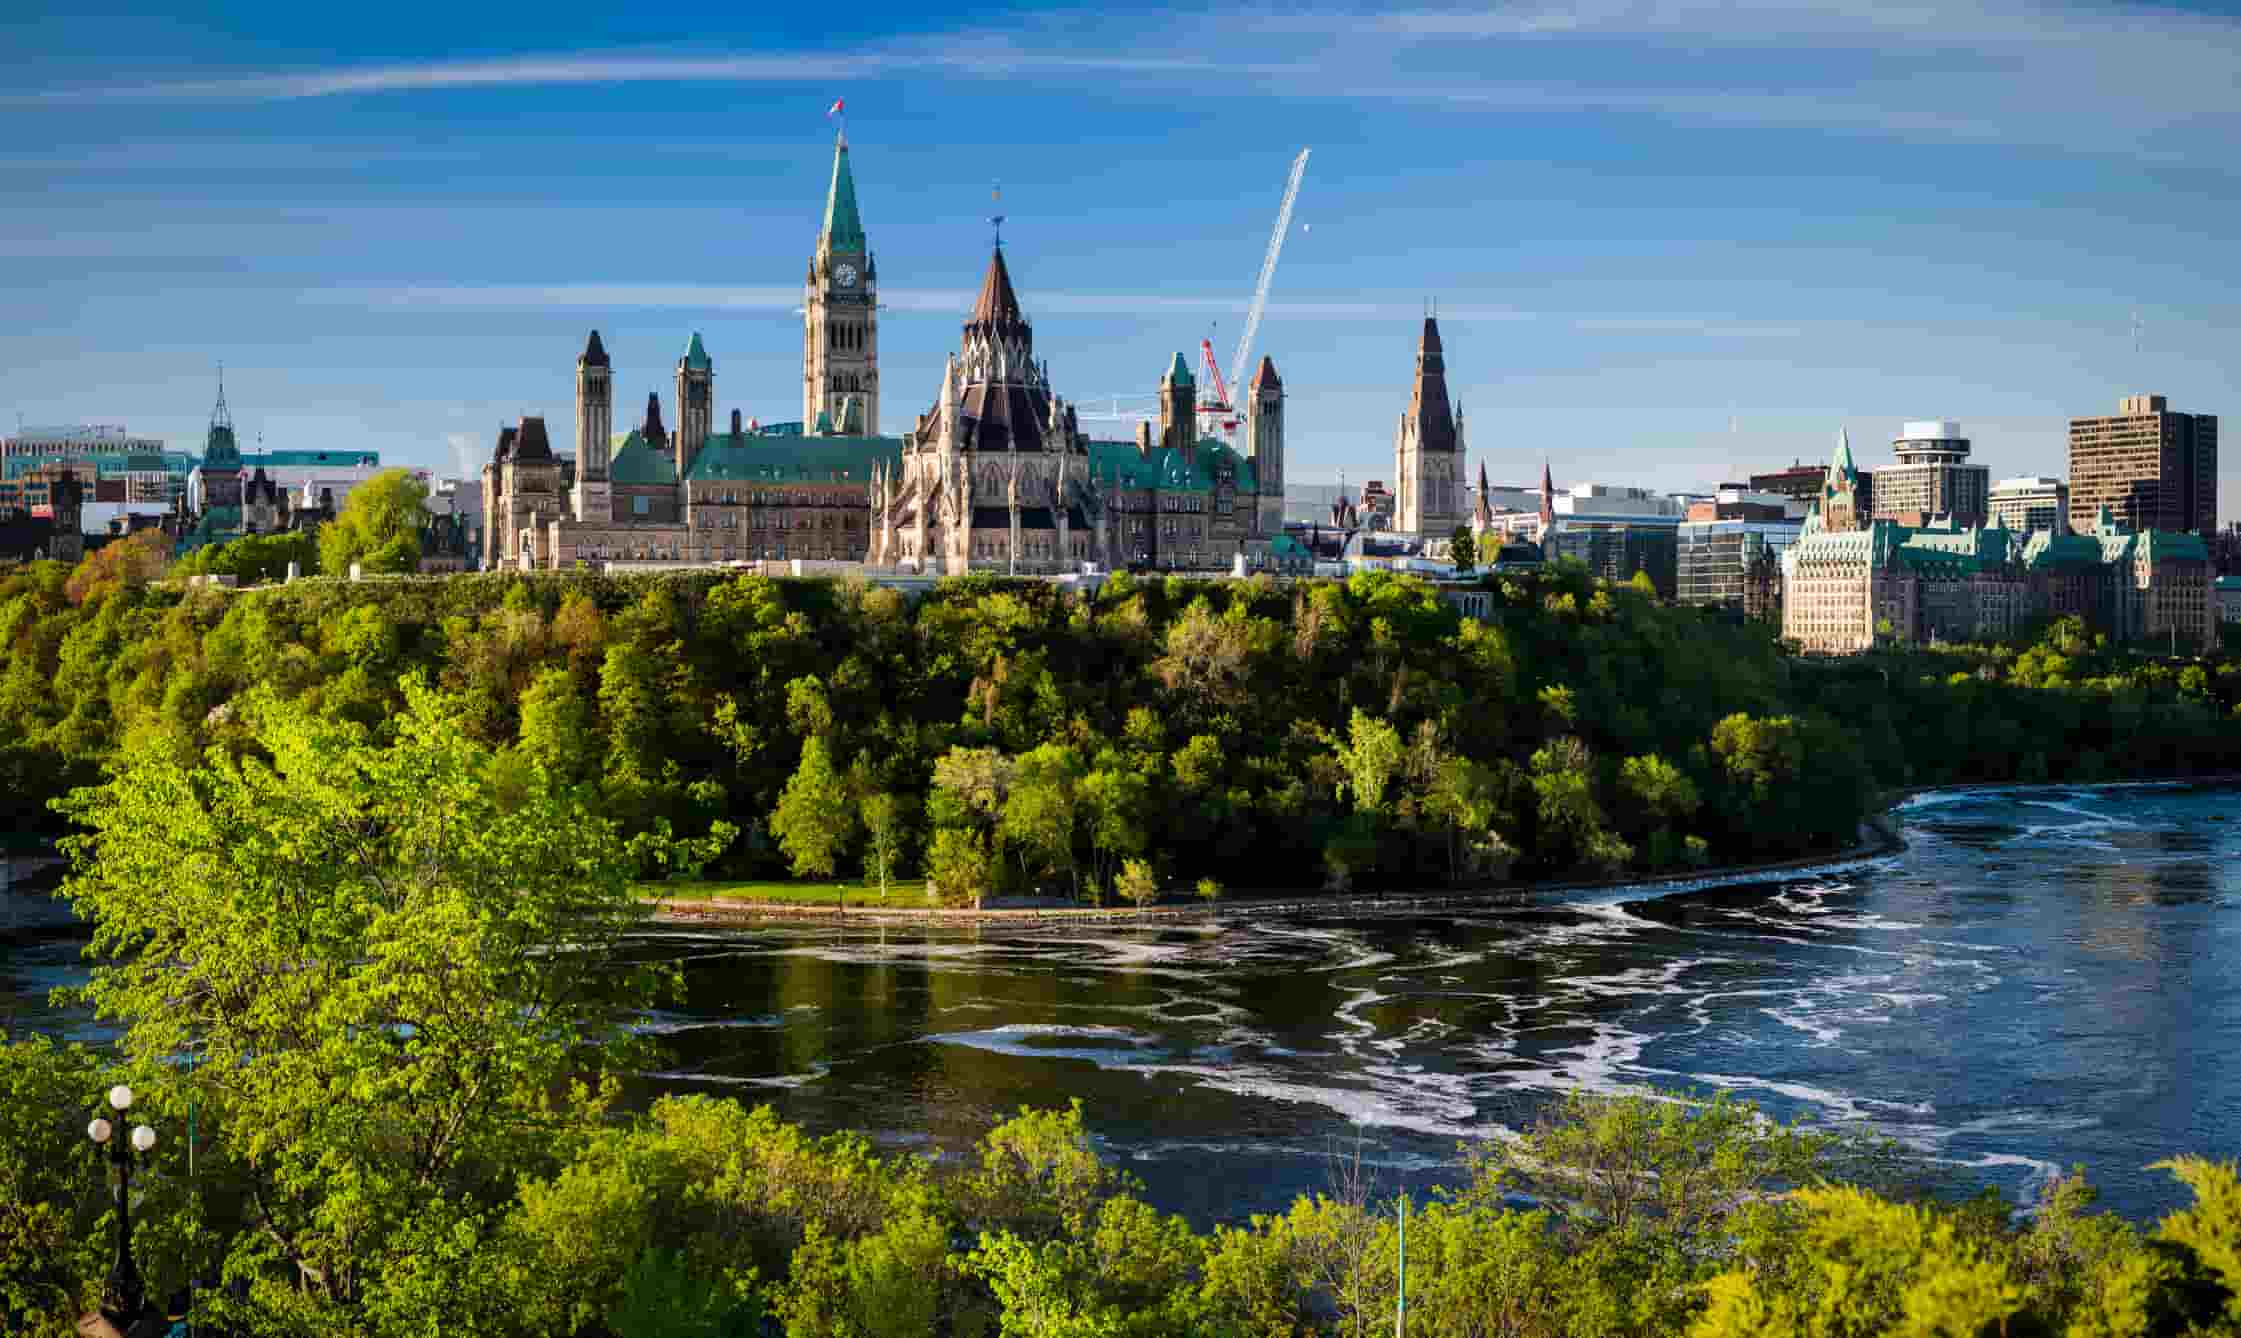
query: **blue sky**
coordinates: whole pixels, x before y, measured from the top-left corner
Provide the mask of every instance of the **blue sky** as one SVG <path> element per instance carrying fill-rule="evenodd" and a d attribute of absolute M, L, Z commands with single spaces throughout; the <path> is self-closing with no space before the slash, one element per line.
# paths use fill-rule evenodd
<path fill-rule="evenodd" d="M 1423 299 L 1435 295 L 1473 452 L 1499 481 L 1529 482 L 1548 453 L 1557 478 L 1686 488 L 1826 452 L 1840 424 L 1872 464 L 1904 418 L 1960 418 L 1996 475 L 2065 472 L 2064 421 L 2145 389 L 2194 411 L 2240 414 L 2234 245 L 2241 192 L 2241 21 L 2208 11 L 2088 5 L 1532 0 L 1486 7 L 1127 9 L 701 6 L 228 5 L 201 17 L 8 9 L 0 44 L 0 411 L 33 423 L 113 421 L 189 444 L 199 439 L 222 358 L 237 424 L 272 447 L 361 447 L 449 473 L 459 452 L 480 464 L 500 422 L 530 412 L 570 420 L 572 360 L 595 325 L 615 360 L 618 406 L 640 406 L 698 329 L 716 360 L 719 413 L 798 417 L 800 284 L 829 168 L 831 100 L 844 96 L 860 198 L 882 277 L 886 431 L 924 407 L 986 258 L 990 184 L 1002 181 L 1008 259 L 1060 391 L 1079 400 L 1149 392 L 1168 357 L 1210 331 L 1226 366 L 1294 152 L 1314 152 L 1259 343 L 1287 380 L 1294 481 L 1387 476 Z M 2220 514 L 2241 518 L 2241 448 L 2228 448 Z"/>

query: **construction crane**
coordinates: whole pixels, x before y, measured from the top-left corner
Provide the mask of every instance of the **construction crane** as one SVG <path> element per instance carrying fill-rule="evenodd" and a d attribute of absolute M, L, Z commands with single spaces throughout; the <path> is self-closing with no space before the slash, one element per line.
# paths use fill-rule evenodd
<path fill-rule="evenodd" d="M 1203 367 L 1212 388 L 1212 399 L 1202 398 L 1197 406 L 1200 417 L 1215 421 L 1224 433 L 1233 433 L 1237 426 L 1237 414 L 1228 387 L 1216 362 L 1211 337 L 1201 340 L 1201 352 Z"/>
<path fill-rule="evenodd" d="M 1215 361 L 1210 337 L 1201 341 L 1201 353 L 1213 399 L 1202 398 L 1198 408 L 1203 426 L 1210 422 L 1225 432 L 1235 432 L 1238 414 L 1228 389 L 1242 382 L 1299 192 L 1311 149 L 1303 149 L 1293 160 L 1277 218 L 1228 375 L 1225 379 Z M 1133 420 L 1151 416 L 1143 411 L 1123 411 L 1122 404 L 1152 404 L 1155 397 L 1134 394 L 1114 396 L 1098 395 L 1094 401 L 1110 401 L 1109 412 L 1090 412 L 1087 401 L 1078 401 L 1077 415 L 1086 419 Z"/>
<path fill-rule="evenodd" d="M 1253 342 L 1263 314 L 1275 271 L 1303 179 L 1311 149 L 1303 148 L 1293 161 L 1275 225 L 1258 278 L 1255 291 L 1232 362 L 1228 382 L 1232 386 L 1243 386 Z M 1213 369 L 1210 343 L 1206 350 L 1209 368 Z M 1223 384 L 1217 374 L 1215 379 L 1218 389 Z"/>

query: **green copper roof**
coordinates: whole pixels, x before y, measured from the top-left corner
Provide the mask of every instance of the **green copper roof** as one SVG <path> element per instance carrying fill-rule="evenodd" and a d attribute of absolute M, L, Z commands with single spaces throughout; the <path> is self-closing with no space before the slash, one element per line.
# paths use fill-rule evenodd
<path fill-rule="evenodd" d="M 1089 443 L 1090 467 L 1100 485 L 1128 490 L 1157 489 L 1167 491 L 1212 492 L 1218 468 L 1232 468 L 1239 492 L 1257 492 L 1257 474 L 1253 462 L 1216 438 L 1205 438 L 1195 447 L 1195 461 L 1187 465 L 1181 451 L 1157 446 L 1144 456 L 1133 442 L 1093 441 Z"/>
<path fill-rule="evenodd" d="M 2141 556 L 2151 562 L 2175 560 L 2209 560 L 2207 545 L 2200 535 L 2188 532 L 2151 529 L 2140 534 Z"/>
<path fill-rule="evenodd" d="M 1846 430 L 1840 427 L 1837 444 L 1828 473 L 1828 481 L 1832 486 L 1838 478 L 1855 475 L 1856 469 L 1850 449 Z"/>
<path fill-rule="evenodd" d="M 214 424 L 209 430 L 204 450 L 203 465 L 204 469 L 221 469 L 237 467 L 241 461 L 233 428 L 226 424 Z"/>
<path fill-rule="evenodd" d="M 874 466 L 884 464 L 892 474 L 901 471 L 901 438 L 854 436 L 777 437 L 746 433 L 711 435 L 695 456 L 687 476 L 689 481 L 798 482 L 840 481 L 860 484 L 867 481 Z"/>
<path fill-rule="evenodd" d="M 2032 570 L 2047 570 L 2096 564 L 2101 560 L 2102 550 L 2096 539 L 2064 530 L 2060 533 L 2041 531 L 2033 533 L 2024 545 L 2023 560 L 2025 567 Z"/>
<path fill-rule="evenodd" d="M 713 365 L 702 343 L 701 335 L 697 331 L 692 334 L 684 359 L 685 365 L 692 370 L 709 370 Z"/>
<path fill-rule="evenodd" d="M 1166 379 L 1176 384 L 1195 383 L 1182 353 L 1178 351 L 1174 355 Z"/>
<path fill-rule="evenodd" d="M 826 250 L 863 252 L 868 248 L 858 209 L 846 143 L 844 136 L 836 140 L 831 182 L 820 240 Z"/>
<path fill-rule="evenodd" d="M 1959 530 L 1943 529 L 1922 529 L 1909 531 L 1899 526 L 1904 536 L 1897 545 L 1900 559 L 1916 567 L 1947 567 L 1973 572 L 2001 565 L 2008 561 L 2013 547 L 2013 535 L 2004 529 L 1992 528 Z"/>
<path fill-rule="evenodd" d="M 674 462 L 668 451 L 651 446 L 635 428 L 622 438 L 612 454 L 609 473 L 610 481 L 615 484 L 655 485 L 674 485 L 676 481 Z"/>

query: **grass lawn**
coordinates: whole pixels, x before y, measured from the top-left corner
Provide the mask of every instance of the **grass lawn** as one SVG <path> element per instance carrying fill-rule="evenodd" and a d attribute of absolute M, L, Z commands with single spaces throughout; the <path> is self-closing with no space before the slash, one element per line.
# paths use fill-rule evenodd
<path fill-rule="evenodd" d="M 675 880 L 639 884 L 639 889 L 646 897 L 814 905 L 837 905 L 844 899 L 847 906 L 924 908 L 927 904 L 923 877 L 916 879 L 890 882 L 888 898 L 883 900 L 876 884 L 853 879 L 836 882 L 783 880 L 757 881 Z"/>

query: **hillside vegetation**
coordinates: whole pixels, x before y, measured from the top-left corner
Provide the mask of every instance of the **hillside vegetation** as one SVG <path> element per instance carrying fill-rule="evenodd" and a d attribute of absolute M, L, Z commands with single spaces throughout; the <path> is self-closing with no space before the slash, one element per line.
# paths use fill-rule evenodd
<path fill-rule="evenodd" d="M 722 576 L 481 576 L 187 592 L 111 548 L 71 570 L 43 563 L 0 577 L 0 826 L 57 831 L 46 803 L 126 751 L 190 759 L 209 746 L 248 747 L 232 703 L 258 684 L 320 716 L 386 729 L 414 675 L 457 703 L 468 735 L 502 769 L 537 760 L 629 829 L 701 833 L 726 820 L 740 832 L 710 868 L 723 878 L 933 876 L 951 901 L 1035 888 L 1089 899 L 1210 877 L 1221 887 L 1315 887 L 1617 873 L 1800 854 L 1845 845 L 1880 790 L 1919 783 L 2195 775 L 2241 764 L 2240 666 L 2121 660 L 2065 622 L 2031 646 L 1804 662 L 1785 655 L 1764 629 L 1658 603 L 1640 588 L 1600 586 L 1574 565 L 1493 582 L 1494 619 L 1463 619 L 1417 579 L 1383 574 L 1304 584 L 1114 578 L 1092 598 L 1033 581 L 953 580 L 920 601 L 860 583 Z"/>

